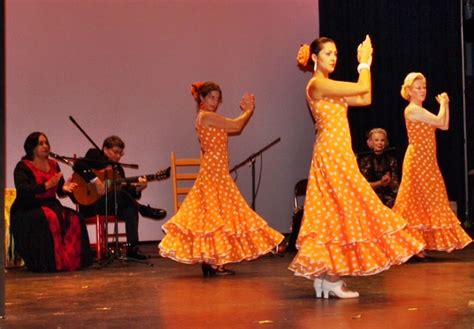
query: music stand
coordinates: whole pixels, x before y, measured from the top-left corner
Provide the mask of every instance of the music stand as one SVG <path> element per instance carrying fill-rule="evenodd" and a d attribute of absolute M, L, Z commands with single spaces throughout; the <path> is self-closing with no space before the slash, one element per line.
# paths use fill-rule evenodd
<path fill-rule="evenodd" d="M 135 168 L 135 165 L 130 165 L 118 163 L 110 163 L 112 167 L 112 177 L 111 181 L 105 178 L 105 193 L 104 198 L 105 206 L 105 227 L 104 231 L 106 244 L 106 255 L 108 256 L 105 261 L 98 265 L 100 268 L 104 267 L 111 263 L 115 259 L 123 261 L 129 261 L 143 264 L 153 266 L 153 263 L 146 260 L 142 260 L 133 258 L 127 256 L 123 256 L 120 249 L 118 227 L 118 211 L 117 188 L 117 169 L 120 164 L 123 167 L 130 167 Z M 114 222 L 114 247 L 113 252 L 110 252 L 109 243 L 108 223 L 109 199 L 108 193 L 109 187 L 110 181 L 112 185 L 113 204 Z M 126 244 L 128 248 L 128 241 Z"/>
<path fill-rule="evenodd" d="M 249 163 L 251 164 L 252 180 L 252 200 L 251 207 L 255 212 L 256 204 L 256 196 L 257 190 L 256 192 L 255 175 L 255 166 L 256 158 L 261 155 L 267 150 L 273 146 L 281 141 L 280 137 L 262 148 L 258 151 L 249 156 L 249 157 L 240 163 L 234 166 L 230 171 L 230 174 L 246 164 Z M 280 253 L 280 249 L 279 245 L 275 247 L 275 251 L 271 253 L 281 257 L 283 257 L 283 253 Z"/>
<path fill-rule="evenodd" d="M 249 156 L 249 157 L 240 163 L 234 166 L 230 171 L 230 173 L 231 173 L 235 171 L 246 164 L 249 163 L 251 164 L 252 180 L 252 198 L 251 207 L 254 211 L 255 210 L 256 196 L 255 175 L 255 164 L 256 158 L 268 149 L 279 142 L 280 142 L 281 138 L 279 137 L 258 151 Z"/>

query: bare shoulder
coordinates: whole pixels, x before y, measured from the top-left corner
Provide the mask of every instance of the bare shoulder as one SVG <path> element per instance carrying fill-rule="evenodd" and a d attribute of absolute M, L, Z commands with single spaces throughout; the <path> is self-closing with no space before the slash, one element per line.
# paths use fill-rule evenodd
<path fill-rule="evenodd" d="M 202 111 L 199 111 L 196 117 L 196 121 L 195 122 L 196 126 L 205 126 L 206 118 L 206 112 Z"/>
<path fill-rule="evenodd" d="M 219 126 L 224 119 L 225 121 L 224 117 L 219 114 L 213 112 L 209 112 L 203 111 L 198 114 L 196 121 L 196 123 L 204 127 L 217 126 L 215 125 Z"/>
<path fill-rule="evenodd" d="M 316 88 L 316 89 L 322 85 L 327 81 L 331 79 L 321 77 L 319 76 L 315 76 L 317 77 L 312 77 L 308 82 L 307 86 L 309 87 L 307 88 Z"/>
<path fill-rule="evenodd" d="M 417 119 L 420 114 L 423 110 L 423 108 L 417 105 L 413 104 L 410 104 L 405 108 L 404 113 L 405 118 L 411 121 L 417 121 Z"/>
<path fill-rule="evenodd" d="M 312 77 L 308 82 L 306 88 L 306 92 L 307 98 L 313 101 L 317 101 L 318 99 L 322 98 L 319 88 L 321 83 L 321 80 L 325 80 L 317 77 Z"/>

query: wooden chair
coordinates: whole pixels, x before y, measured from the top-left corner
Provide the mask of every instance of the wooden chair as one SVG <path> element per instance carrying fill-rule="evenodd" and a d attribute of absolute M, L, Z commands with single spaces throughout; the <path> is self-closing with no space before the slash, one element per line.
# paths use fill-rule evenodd
<path fill-rule="evenodd" d="M 14 244 L 14 240 L 12 235 L 10 235 L 10 213 L 11 207 L 13 203 L 16 198 L 16 188 L 5 188 L 4 193 L 4 215 L 5 235 L 4 239 L 5 243 L 5 247 L 4 264 L 6 268 L 20 267 L 24 265 L 24 262 L 20 256 L 15 251 Z"/>
<path fill-rule="evenodd" d="M 176 158 L 175 152 L 171 152 L 171 166 L 172 176 L 173 190 L 174 212 L 177 212 L 184 199 L 191 189 L 193 184 L 196 179 L 198 175 L 199 169 L 201 162 L 201 158 L 184 158 L 180 159 Z"/>

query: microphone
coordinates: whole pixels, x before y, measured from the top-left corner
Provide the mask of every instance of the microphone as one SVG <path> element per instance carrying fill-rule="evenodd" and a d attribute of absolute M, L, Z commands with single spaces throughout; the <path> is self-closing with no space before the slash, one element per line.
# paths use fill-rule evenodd
<path fill-rule="evenodd" d="M 49 154 L 49 156 L 53 157 L 55 159 L 68 165 L 72 167 L 74 164 L 73 162 L 69 160 L 64 157 L 54 153 L 50 151 Z"/>

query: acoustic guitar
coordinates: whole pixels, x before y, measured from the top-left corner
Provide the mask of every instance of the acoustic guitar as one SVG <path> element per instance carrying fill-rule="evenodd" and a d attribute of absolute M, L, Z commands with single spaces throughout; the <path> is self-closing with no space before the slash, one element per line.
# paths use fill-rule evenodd
<path fill-rule="evenodd" d="M 87 206 L 92 204 L 99 200 L 102 196 L 98 194 L 94 183 L 87 183 L 82 177 L 76 173 L 73 173 L 72 182 L 77 183 L 77 185 L 73 191 L 73 195 L 76 201 L 81 205 Z M 144 175 L 125 178 L 116 175 L 115 182 L 117 189 L 138 182 L 139 177 L 146 177 L 148 182 L 155 181 L 160 181 L 169 178 L 171 169 L 169 166 L 168 168 L 158 171 L 154 174 Z M 107 185 L 108 191 L 112 191 L 113 185 L 112 187 L 113 172 L 111 167 L 99 170 L 91 169 L 99 179 Z"/>

